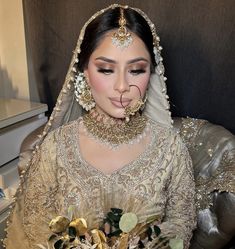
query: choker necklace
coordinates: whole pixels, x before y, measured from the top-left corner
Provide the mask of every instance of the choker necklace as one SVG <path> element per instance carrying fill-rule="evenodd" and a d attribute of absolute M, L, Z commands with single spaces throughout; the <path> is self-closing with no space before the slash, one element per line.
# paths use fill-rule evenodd
<path fill-rule="evenodd" d="M 142 137 L 146 135 L 146 133 L 149 128 L 148 122 L 146 117 L 137 113 L 133 116 L 131 116 L 129 122 L 125 122 L 125 119 L 119 119 L 108 117 L 103 114 L 99 114 L 97 111 L 93 110 L 83 116 L 83 124 L 85 127 L 88 134 L 93 138 L 107 145 L 113 149 L 123 144 L 132 144 L 136 141 L 138 142 Z"/>

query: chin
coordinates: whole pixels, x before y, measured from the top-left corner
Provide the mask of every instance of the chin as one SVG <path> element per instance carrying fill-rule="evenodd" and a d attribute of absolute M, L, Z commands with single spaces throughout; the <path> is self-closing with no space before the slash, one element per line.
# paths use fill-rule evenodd
<path fill-rule="evenodd" d="M 103 114 L 113 118 L 122 119 L 126 118 L 125 117 L 124 114 L 124 108 L 119 108 L 111 106 L 108 109 L 106 105 L 106 108 L 101 108 L 100 106 L 96 105 L 96 109 L 100 114 L 103 113 Z"/>
<path fill-rule="evenodd" d="M 125 118 L 124 113 L 124 109 L 121 109 L 117 110 L 112 110 L 105 112 L 108 116 L 113 117 L 111 118 L 121 119 Z"/>

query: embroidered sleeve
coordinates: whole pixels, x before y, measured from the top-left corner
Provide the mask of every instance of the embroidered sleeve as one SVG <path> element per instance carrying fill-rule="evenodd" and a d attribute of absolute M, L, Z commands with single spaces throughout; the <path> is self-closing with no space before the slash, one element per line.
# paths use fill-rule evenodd
<path fill-rule="evenodd" d="M 195 185 L 193 175 L 192 162 L 186 147 L 182 143 L 179 137 L 177 135 L 171 148 L 170 152 L 172 156 L 172 169 L 171 176 L 167 191 L 168 195 L 167 200 L 167 205 L 165 214 L 164 221 L 161 225 L 161 229 L 165 235 L 170 236 L 176 236 L 184 240 L 184 247 L 185 249 L 189 247 L 189 242 L 192 235 L 192 231 L 195 227 L 196 223 L 195 200 Z"/>
<path fill-rule="evenodd" d="M 54 137 L 53 135 L 49 134 L 33 158 L 28 170 L 25 175 L 21 187 L 21 191 L 18 191 L 17 198 L 14 208 L 9 220 L 8 236 L 5 242 L 7 248 L 12 249 L 17 247 L 21 249 L 36 248 L 36 244 L 45 244 L 48 238 L 48 234 L 50 233 L 48 225 L 50 220 L 54 217 L 56 212 L 57 200 L 56 196 L 57 192 L 57 185 L 55 168 L 56 160 Z"/>

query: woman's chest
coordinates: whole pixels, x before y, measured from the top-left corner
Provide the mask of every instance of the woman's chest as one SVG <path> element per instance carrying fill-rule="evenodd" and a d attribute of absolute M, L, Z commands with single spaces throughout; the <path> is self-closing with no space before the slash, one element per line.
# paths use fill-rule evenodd
<path fill-rule="evenodd" d="M 109 175 L 104 174 L 79 158 L 71 160 L 63 157 L 58 160 L 58 172 L 57 176 L 63 198 L 63 206 L 65 210 L 70 206 L 76 206 L 80 212 L 80 216 L 89 217 L 91 224 L 95 221 L 99 223 L 111 208 L 120 208 L 128 212 L 133 212 L 137 214 L 140 220 L 143 220 L 149 216 L 156 214 L 163 215 L 166 202 L 167 188 L 170 178 L 170 166 L 167 161 L 161 160 L 149 154 L 127 165 L 123 168 Z M 87 213 L 89 209 L 89 214 Z"/>
<path fill-rule="evenodd" d="M 158 213 L 162 214 L 166 203 L 167 189 L 170 179 L 170 175 L 172 164 L 172 159 L 169 155 L 168 150 L 169 148 L 167 140 L 160 136 L 156 139 L 153 139 L 149 146 L 143 152 L 136 156 L 134 160 L 122 163 L 122 167 L 117 167 L 116 161 L 122 161 L 121 157 L 112 158 L 109 154 L 100 156 L 102 160 L 99 161 L 100 164 L 105 163 L 112 169 L 110 173 L 106 173 L 102 169 L 96 167 L 86 160 L 81 153 L 80 148 L 75 137 L 71 136 L 67 133 L 62 138 L 58 146 L 57 159 L 57 167 L 58 169 L 57 176 L 64 209 L 72 205 L 77 207 L 82 215 L 92 217 L 91 213 L 96 215 L 94 219 L 100 219 L 108 212 L 110 208 L 120 208 L 124 210 L 139 213 L 140 217 L 147 216 Z M 97 150 L 92 150 L 91 153 L 99 154 Z M 89 216 L 86 212 L 90 212 Z M 96 157 L 96 160 L 100 158 Z"/>

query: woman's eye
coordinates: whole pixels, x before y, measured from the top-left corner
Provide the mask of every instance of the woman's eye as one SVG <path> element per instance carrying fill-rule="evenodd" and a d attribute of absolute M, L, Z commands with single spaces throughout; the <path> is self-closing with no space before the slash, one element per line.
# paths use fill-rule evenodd
<path fill-rule="evenodd" d="M 99 67 L 98 72 L 108 75 L 114 72 L 113 71 L 112 69 L 108 69 L 100 68 Z"/>
<path fill-rule="evenodd" d="M 130 70 L 129 72 L 133 75 L 138 75 L 146 72 L 146 70 L 142 69 L 138 69 L 134 70 Z"/>

